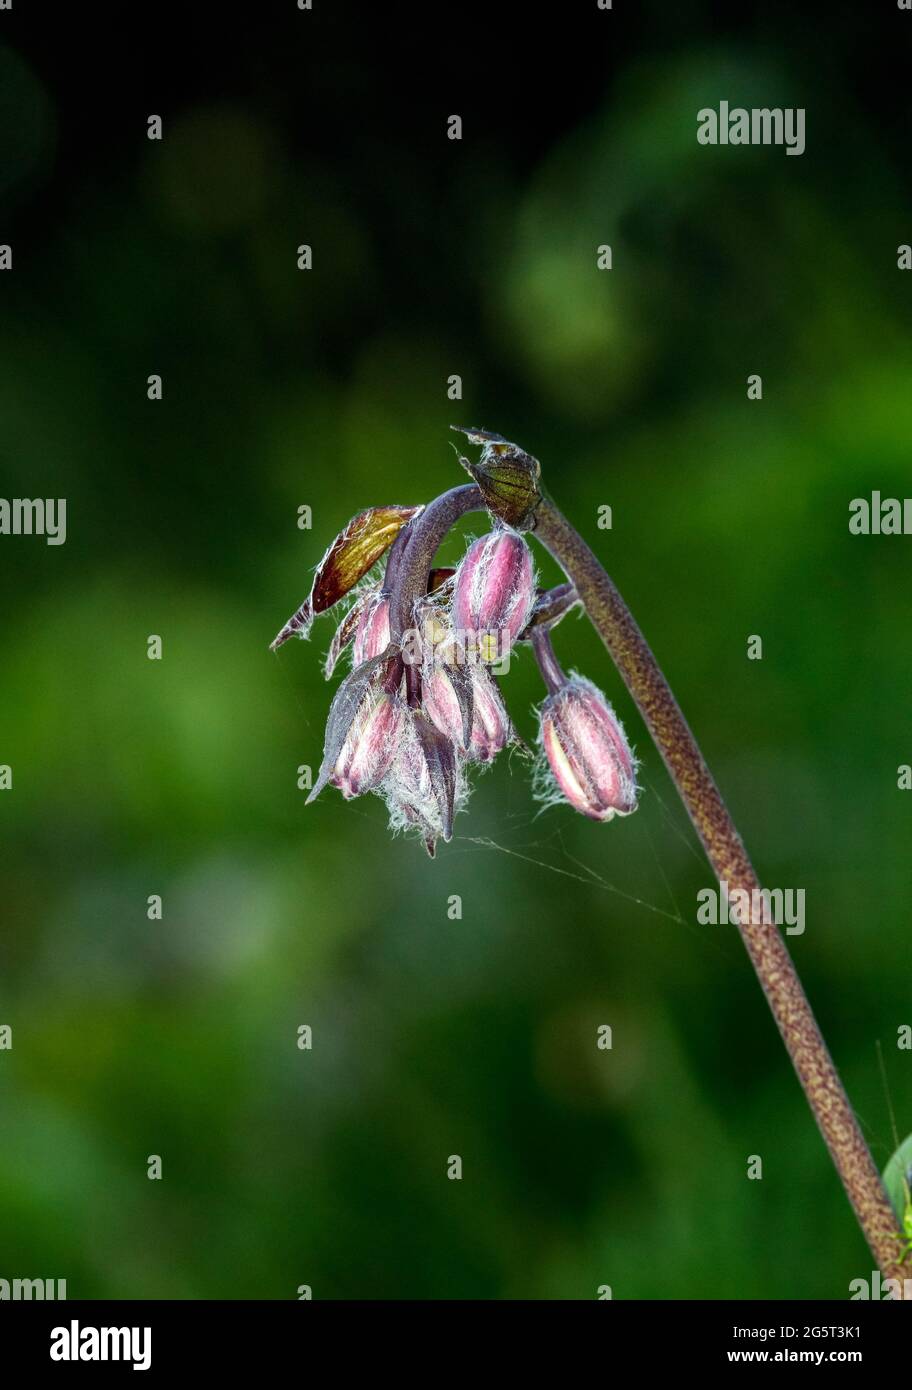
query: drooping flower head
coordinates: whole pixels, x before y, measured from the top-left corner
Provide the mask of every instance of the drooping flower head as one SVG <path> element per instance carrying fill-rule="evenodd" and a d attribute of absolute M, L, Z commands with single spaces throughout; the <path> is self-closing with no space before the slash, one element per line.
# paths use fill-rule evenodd
<path fill-rule="evenodd" d="M 330 783 L 349 799 L 373 792 L 387 801 L 392 829 L 416 829 L 433 855 L 437 839 L 450 840 L 455 815 L 466 804 L 468 767 L 490 763 L 506 745 L 519 741 L 491 667 L 518 643 L 531 644 L 549 692 L 541 711 L 540 742 L 559 793 L 582 814 L 601 821 L 628 814 L 636 805 L 635 761 L 620 724 L 604 697 L 584 678 L 564 676 L 555 660 L 549 632 L 579 600 L 571 583 L 543 592 L 537 589 L 531 551 L 519 529 L 532 525 L 538 498 L 538 462 L 501 437 L 485 431 L 468 431 L 469 438 L 483 447 L 482 461 L 468 467 L 476 482 L 450 491 L 426 506 L 376 506 L 358 514 L 336 538 L 317 567 L 309 596 L 271 644 L 275 650 L 293 636 L 308 637 L 313 618 L 350 596 L 350 606 L 336 629 L 323 668 L 328 680 L 349 646 L 353 668 L 340 684 L 330 706 L 321 765 L 308 802 Z M 489 508 L 494 528 L 472 542 L 456 570 L 435 568 L 435 553 L 447 532 L 465 511 Z M 385 571 L 378 577 L 374 568 L 385 555 Z"/>

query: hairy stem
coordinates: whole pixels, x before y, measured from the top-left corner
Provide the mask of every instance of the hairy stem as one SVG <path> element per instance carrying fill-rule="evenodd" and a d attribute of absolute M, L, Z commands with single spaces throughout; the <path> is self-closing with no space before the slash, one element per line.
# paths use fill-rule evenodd
<path fill-rule="evenodd" d="M 553 504 L 545 498 L 536 511 L 534 532 L 569 577 L 638 707 L 663 758 L 719 880 L 750 894 L 761 887 L 729 812 L 667 682 L 625 602 L 593 552 Z M 740 913 L 739 930 L 808 1101 L 864 1235 L 884 1276 L 903 1281 L 904 1271 L 898 1260 L 902 1249 L 898 1223 L 781 934 L 771 922 L 755 921 L 751 912 Z"/>
<path fill-rule="evenodd" d="M 520 640 L 531 640 L 534 630 L 539 627 L 553 628 L 580 602 L 573 585 L 567 582 L 539 594 L 525 631 L 520 635 Z"/>
<path fill-rule="evenodd" d="M 566 676 L 559 664 L 552 643 L 549 630 L 544 627 L 533 628 L 530 640 L 538 667 L 550 696 L 556 693 L 568 682 Z"/>

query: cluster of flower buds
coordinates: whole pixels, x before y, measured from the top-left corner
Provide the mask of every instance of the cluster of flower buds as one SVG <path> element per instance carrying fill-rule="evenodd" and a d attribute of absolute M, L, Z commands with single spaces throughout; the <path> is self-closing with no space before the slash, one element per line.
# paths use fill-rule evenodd
<path fill-rule="evenodd" d="M 438 839 L 450 840 L 454 816 L 466 799 L 468 766 L 489 763 L 511 742 L 524 747 L 511 723 L 493 666 L 504 662 L 517 642 L 530 643 L 549 693 L 540 710 L 541 765 L 550 769 L 550 792 L 597 821 L 631 813 L 636 804 L 636 763 L 622 728 L 608 702 L 590 682 L 560 671 L 549 632 L 579 601 L 569 582 L 546 591 L 538 590 L 530 547 L 509 521 L 525 526 L 533 515 L 538 463 L 499 436 L 482 431 L 465 431 L 471 440 L 484 446 L 480 465 L 465 464 L 476 482 L 447 492 L 427 507 L 375 507 L 354 517 L 318 565 L 310 595 L 271 643 L 274 651 L 292 636 L 307 637 L 313 618 L 349 596 L 353 599 L 332 640 L 323 670 L 329 679 L 346 648 L 352 647 L 352 670 L 341 683 L 330 706 L 322 764 L 308 802 L 330 783 L 348 799 L 374 791 L 386 800 L 393 829 L 417 828 L 432 856 Z M 463 514 L 486 506 L 495 511 L 493 529 L 472 542 L 457 569 L 434 569 L 433 562 L 443 536 Z M 385 572 L 375 580 L 370 573 L 385 554 Z"/>

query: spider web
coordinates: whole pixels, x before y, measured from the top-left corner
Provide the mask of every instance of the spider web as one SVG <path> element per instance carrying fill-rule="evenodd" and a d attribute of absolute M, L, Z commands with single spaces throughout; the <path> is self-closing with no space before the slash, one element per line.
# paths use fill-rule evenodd
<path fill-rule="evenodd" d="M 518 839 L 514 842 L 507 837 L 475 836 L 455 834 L 447 858 L 470 853 L 495 852 L 527 863 L 538 869 L 602 891 L 649 913 L 660 925 L 664 922 L 685 928 L 704 943 L 712 943 L 717 949 L 728 952 L 724 937 L 702 931 L 693 918 L 683 914 L 666 871 L 642 802 L 653 799 L 659 809 L 662 822 L 686 848 L 705 873 L 708 867 L 694 831 L 684 828 L 661 796 L 652 777 L 644 777 L 641 769 L 643 791 L 639 811 L 630 821 L 646 839 L 652 859 L 665 890 L 666 900 L 664 904 L 651 897 L 641 896 L 618 885 L 569 850 L 565 842 L 563 826 L 533 839 Z M 507 814 L 519 832 L 530 827 L 543 814 L 539 811 Z M 568 808 L 563 807 L 567 816 L 575 814 Z"/>

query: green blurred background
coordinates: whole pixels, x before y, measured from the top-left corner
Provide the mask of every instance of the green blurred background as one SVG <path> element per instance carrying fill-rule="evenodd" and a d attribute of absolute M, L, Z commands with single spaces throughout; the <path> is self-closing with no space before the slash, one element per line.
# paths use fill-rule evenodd
<path fill-rule="evenodd" d="M 292 1298 L 305 1282 L 317 1298 L 592 1298 L 603 1283 L 619 1298 L 840 1297 L 872 1267 L 734 929 L 696 926 L 696 892 L 712 881 L 680 805 L 606 654 L 582 620 L 558 630 L 558 655 L 607 690 L 640 751 L 644 792 L 638 815 L 605 828 L 559 808 L 538 814 L 521 759 L 480 776 L 469 810 L 433 864 L 416 842 L 390 839 L 378 799 L 346 805 L 332 789 L 306 811 L 297 766 L 318 763 L 330 691 L 319 671 L 333 621 L 272 657 L 266 644 L 309 589 L 311 568 L 349 516 L 371 503 L 424 501 L 461 478 L 447 426 L 457 422 L 497 429 L 540 457 L 549 490 L 605 560 L 653 643 L 767 884 L 807 890 L 807 932 L 790 946 L 881 1167 L 893 1147 L 874 1043 L 881 1037 L 902 1133 L 912 1127 L 910 1060 L 894 1043 L 910 1014 L 907 904 L 912 797 L 896 788 L 909 745 L 909 538 L 849 536 L 851 498 L 910 494 L 910 286 L 895 249 L 912 238 L 909 113 L 902 105 L 912 14 L 826 6 L 826 32 L 785 5 L 577 6 L 537 19 L 527 6 L 410 13 L 315 3 L 265 5 L 236 25 L 219 6 L 154 7 L 131 39 L 117 17 L 5 15 L 0 54 L 0 228 L 15 265 L 0 281 L 0 491 L 68 498 L 67 544 L 1 537 L 0 762 L 13 766 L 13 790 L 1 793 L 0 1021 L 13 1027 L 13 1050 L 0 1053 L 0 1276 L 66 1278 L 70 1298 Z M 697 146 L 696 110 L 720 103 L 807 108 L 807 153 Z M 527 655 L 506 681 L 510 709 L 529 738 L 540 685 Z M 763 375 L 763 402 L 747 401 L 746 376 Z M 296 270 L 296 246 L 313 245 L 313 270 Z M 160 144 L 144 137 L 149 113 L 165 121 Z M 612 244 L 614 270 L 595 270 L 600 243 Z M 163 401 L 146 399 L 148 374 L 163 375 Z M 613 1051 L 596 1050 L 598 1024 L 613 1026 Z M 147 635 L 163 636 L 163 660 L 146 660 Z M 748 635 L 763 636 L 763 661 L 746 660 Z M 448 1155 L 462 1155 L 463 1181 L 446 1180 Z M 451 113 L 463 115 L 464 140 L 446 140 Z M 146 1179 L 147 1155 L 162 1155 L 163 1180 Z M 163 896 L 163 921 L 147 920 L 148 895 Z M 763 1181 L 746 1180 L 751 1154 L 763 1156 Z M 463 377 L 463 400 L 447 400 L 450 374 Z M 313 507 L 313 531 L 296 528 L 300 505 Z"/>

